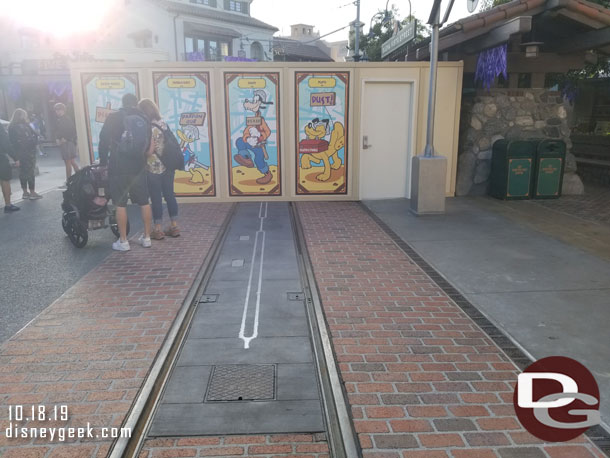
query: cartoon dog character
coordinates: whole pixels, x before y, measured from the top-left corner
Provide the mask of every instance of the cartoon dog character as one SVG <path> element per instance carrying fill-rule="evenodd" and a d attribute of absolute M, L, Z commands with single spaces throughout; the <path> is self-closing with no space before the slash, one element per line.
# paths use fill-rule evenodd
<path fill-rule="evenodd" d="M 323 163 L 324 169 L 322 173 L 317 175 L 316 179 L 320 181 L 328 181 L 331 175 L 331 169 L 335 170 L 341 168 L 342 162 L 338 155 L 338 151 L 345 146 L 345 130 L 343 125 L 339 122 L 335 122 L 331 132 L 329 144 L 327 150 L 317 153 L 313 153 L 303 154 L 301 158 L 301 168 L 308 169 L 312 167 L 311 162 L 319 163 Z M 316 127 L 312 126 L 310 129 L 309 124 L 304 130 L 309 137 L 308 131 L 317 133 L 322 131 L 317 129 L 324 124 L 320 124 Z M 332 157 L 332 163 L 329 161 Z"/>
<path fill-rule="evenodd" d="M 316 118 L 309 123 L 305 126 L 305 132 L 308 139 L 323 139 L 329 132 L 329 120 L 327 119 L 320 120 Z"/>

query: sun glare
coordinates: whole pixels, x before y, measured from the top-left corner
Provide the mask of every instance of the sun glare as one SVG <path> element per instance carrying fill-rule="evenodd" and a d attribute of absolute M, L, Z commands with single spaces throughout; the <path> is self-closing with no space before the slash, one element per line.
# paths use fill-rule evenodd
<path fill-rule="evenodd" d="M 67 36 L 97 30 L 106 16 L 115 5 L 117 0 L 104 0 L 100 1 L 90 0 L 1 0 L 2 7 L 0 11 L 0 15 L 8 17 L 21 26 L 34 28 L 58 36 Z"/>

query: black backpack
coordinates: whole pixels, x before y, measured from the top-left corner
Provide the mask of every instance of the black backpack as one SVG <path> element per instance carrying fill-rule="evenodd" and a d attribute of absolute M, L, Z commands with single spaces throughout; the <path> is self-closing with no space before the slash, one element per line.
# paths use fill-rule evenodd
<path fill-rule="evenodd" d="M 162 131 L 164 139 L 164 144 L 163 153 L 159 158 L 165 167 L 170 170 L 184 170 L 185 164 L 181 148 L 175 136 L 171 130 L 166 124 L 165 126 L 154 123 L 152 124 Z"/>
<path fill-rule="evenodd" d="M 146 151 L 150 148 L 151 136 L 151 126 L 149 121 L 143 114 L 135 112 L 124 113 L 123 120 L 124 130 L 118 143 L 117 148 L 117 152 L 125 158 L 140 160 L 144 161 Z"/>

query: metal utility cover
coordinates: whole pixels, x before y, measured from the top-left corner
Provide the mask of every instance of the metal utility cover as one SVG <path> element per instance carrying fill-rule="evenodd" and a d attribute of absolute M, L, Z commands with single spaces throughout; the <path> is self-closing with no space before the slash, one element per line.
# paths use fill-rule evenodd
<path fill-rule="evenodd" d="M 288 292 L 287 294 L 289 302 L 290 301 L 301 301 L 305 299 L 304 294 L 303 292 Z"/>
<path fill-rule="evenodd" d="M 213 303 L 217 302 L 219 295 L 217 294 L 206 294 L 202 295 L 199 301 L 201 303 Z"/>
<path fill-rule="evenodd" d="M 275 382 L 276 372 L 275 365 L 218 365 L 214 367 L 205 401 L 254 401 L 271 400 L 275 399 Z"/>

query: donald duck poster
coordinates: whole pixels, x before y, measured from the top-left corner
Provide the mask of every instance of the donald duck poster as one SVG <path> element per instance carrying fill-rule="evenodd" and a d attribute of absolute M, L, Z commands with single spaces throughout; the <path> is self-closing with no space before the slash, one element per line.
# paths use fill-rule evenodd
<path fill-rule="evenodd" d="M 184 157 L 185 166 L 184 170 L 176 171 L 174 185 L 176 196 L 216 196 L 216 191 L 212 144 L 212 135 L 210 114 L 209 73 L 205 72 L 198 73 L 153 73 L 155 97 L 163 119 L 168 125 L 178 140 Z"/>

